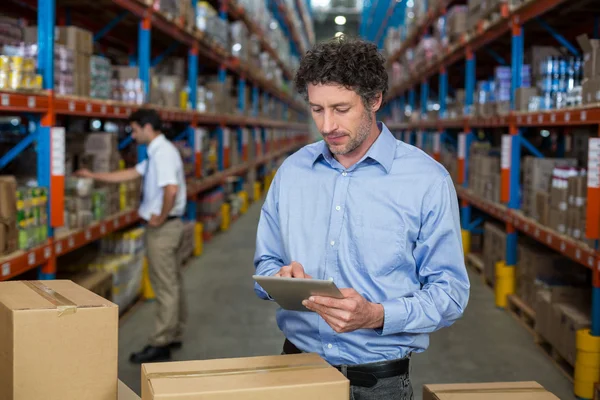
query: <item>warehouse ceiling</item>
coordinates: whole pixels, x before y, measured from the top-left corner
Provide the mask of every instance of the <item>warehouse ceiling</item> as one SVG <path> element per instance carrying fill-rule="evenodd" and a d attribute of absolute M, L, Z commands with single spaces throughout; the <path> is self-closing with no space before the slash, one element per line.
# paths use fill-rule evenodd
<path fill-rule="evenodd" d="M 358 36 L 358 32 L 363 4 L 371 0 L 313 0 L 311 3 L 314 13 L 314 24 L 316 40 L 319 41 L 330 39 L 338 32 L 353 36 Z M 344 16 L 347 22 L 341 26 L 336 24 L 334 19 L 338 16 Z"/>

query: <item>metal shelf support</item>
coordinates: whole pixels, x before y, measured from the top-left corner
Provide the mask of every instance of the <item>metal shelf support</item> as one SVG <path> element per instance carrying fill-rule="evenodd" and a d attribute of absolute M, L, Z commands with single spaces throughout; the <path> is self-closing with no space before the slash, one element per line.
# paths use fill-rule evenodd
<path fill-rule="evenodd" d="M 475 56 L 473 52 L 470 48 L 467 48 L 466 55 L 465 83 L 466 98 L 465 101 L 465 114 L 469 116 L 473 114 L 473 96 L 475 88 L 476 74 L 476 61 Z"/>
<path fill-rule="evenodd" d="M 422 82 L 421 87 L 421 93 L 420 97 L 421 103 L 420 101 L 421 107 L 421 119 L 427 118 L 428 109 L 429 89 L 429 85 L 427 81 L 426 80 Z"/>
<path fill-rule="evenodd" d="M 580 57 L 580 53 L 576 46 L 570 43 L 564 36 L 560 34 L 540 17 L 536 17 L 536 22 L 554 38 L 557 42 L 563 46 L 576 57 Z"/>
<path fill-rule="evenodd" d="M 139 25 L 138 48 L 138 56 L 139 76 L 144 88 L 145 99 L 148 101 L 150 97 L 150 56 L 151 48 L 150 50 L 151 38 L 151 19 L 147 17 L 142 20 Z"/>
<path fill-rule="evenodd" d="M 199 64 L 198 61 L 198 50 L 196 47 L 192 47 L 188 53 L 188 88 L 189 94 L 188 98 L 190 107 L 194 112 L 197 108 L 197 85 Z M 196 143 L 196 122 L 194 117 L 187 129 L 187 141 L 192 150 L 192 164 L 196 167 L 196 158 L 200 156 L 197 152 L 197 146 L 202 143 Z M 190 221 L 196 221 L 197 209 L 197 203 L 193 200 L 186 203 L 186 219 Z M 194 167 L 196 177 L 198 177 L 199 169 Z"/>
<path fill-rule="evenodd" d="M 511 68 L 512 74 L 512 78 L 510 102 L 511 110 L 515 110 L 515 94 L 517 89 L 521 87 L 522 79 L 522 69 L 524 53 L 523 46 L 523 36 L 522 27 L 517 23 L 513 21 L 512 32 L 511 60 L 512 62 Z"/>
<path fill-rule="evenodd" d="M 129 15 L 129 11 L 124 11 L 124 12 L 113 18 L 106 26 L 96 33 L 93 37 L 93 41 L 96 42 L 101 39 L 105 36 L 124 19 Z"/>

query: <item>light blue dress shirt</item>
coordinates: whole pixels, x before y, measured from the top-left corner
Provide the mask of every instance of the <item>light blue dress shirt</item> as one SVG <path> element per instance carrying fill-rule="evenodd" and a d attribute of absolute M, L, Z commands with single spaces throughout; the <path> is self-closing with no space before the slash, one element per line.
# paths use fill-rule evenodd
<path fill-rule="evenodd" d="M 467 304 L 470 285 L 464 263 L 457 196 L 450 176 L 443 167 L 421 150 L 396 139 L 384 124 L 378 123 L 381 133 L 367 153 L 358 163 L 346 169 L 333 157 L 323 141 L 306 146 L 285 160 L 277 173 L 263 205 L 257 235 L 257 245 L 254 263 L 258 275 L 273 276 L 283 266 L 295 261 L 301 263 L 308 274 L 318 279 L 332 279 L 339 288 L 353 288 L 369 301 L 384 305 L 384 329 L 363 329 L 348 333 L 337 334 L 317 313 L 277 310 L 277 324 L 288 339 L 303 351 L 318 353 L 333 365 L 358 364 L 403 358 L 413 352 L 422 352 L 428 347 L 430 333 L 451 324 L 461 316 Z M 254 288 L 260 298 L 269 299 L 268 294 L 257 284 Z"/>

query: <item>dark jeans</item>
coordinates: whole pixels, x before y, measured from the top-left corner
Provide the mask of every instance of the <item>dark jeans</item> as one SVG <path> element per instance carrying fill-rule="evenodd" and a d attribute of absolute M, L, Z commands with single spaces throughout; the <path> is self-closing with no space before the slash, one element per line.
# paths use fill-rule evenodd
<path fill-rule="evenodd" d="M 414 400 L 413 392 L 409 372 L 407 374 L 378 380 L 377 384 L 372 387 L 350 386 L 350 400 Z M 342 365 L 341 372 L 345 375 L 346 368 Z M 287 353 L 284 351 L 280 354 L 293 354 L 297 352 Z"/>
<path fill-rule="evenodd" d="M 351 386 L 350 391 L 350 400 L 414 400 L 413 391 L 409 375 L 405 375 L 382 379 L 380 379 L 376 385 L 370 388 L 355 386 Z"/>

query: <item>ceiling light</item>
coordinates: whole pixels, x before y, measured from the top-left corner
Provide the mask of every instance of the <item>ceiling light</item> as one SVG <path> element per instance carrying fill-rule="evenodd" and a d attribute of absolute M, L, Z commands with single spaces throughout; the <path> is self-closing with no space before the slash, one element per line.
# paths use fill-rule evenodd
<path fill-rule="evenodd" d="M 540 134 L 541 136 L 546 138 L 550 136 L 550 132 L 547 130 L 541 130 Z"/>
<path fill-rule="evenodd" d="M 346 18 L 344 16 L 340 15 L 338 16 L 336 16 L 334 22 L 335 20 L 336 25 L 345 25 L 346 23 Z"/>
<path fill-rule="evenodd" d="M 342 36 L 343 34 L 343 32 L 339 32 L 339 31 L 335 33 L 335 36 L 336 38 Z"/>

